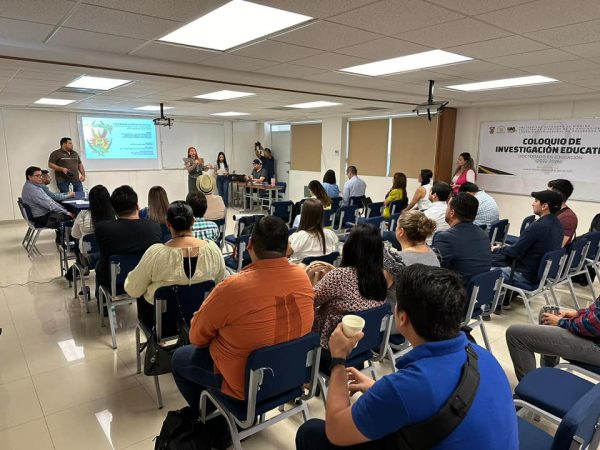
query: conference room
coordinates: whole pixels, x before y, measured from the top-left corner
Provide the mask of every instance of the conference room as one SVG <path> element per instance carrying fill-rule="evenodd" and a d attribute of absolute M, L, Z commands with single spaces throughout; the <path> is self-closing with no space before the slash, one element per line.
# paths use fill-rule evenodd
<path fill-rule="evenodd" d="M 152 449 L 169 413 L 189 406 L 179 348 L 208 348 L 224 387 L 205 387 L 201 396 L 228 420 L 223 443 L 203 433 L 216 433 L 199 413 L 196 448 L 269 449 L 366 447 L 381 439 L 371 424 L 389 405 L 368 405 L 374 394 L 348 395 L 338 381 L 360 385 L 358 376 L 335 365 L 363 368 L 377 382 L 401 375 L 420 347 L 403 320 L 402 282 L 409 275 L 447 281 L 444 290 L 458 280 L 465 308 L 459 324 L 480 351 L 481 386 L 490 386 L 489 369 L 505 384 L 512 431 L 487 441 L 430 442 L 420 448 L 530 448 L 531 435 L 544 444 L 580 438 L 597 446 L 600 436 L 576 421 L 599 423 L 600 377 L 598 294 L 600 210 L 597 182 L 600 165 L 600 3 L 591 0 L 409 0 L 158 0 L 0 0 L 0 278 L 0 449 Z M 311 347 L 298 356 L 278 337 L 243 354 L 245 384 L 239 396 L 224 367 L 239 356 L 203 340 L 211 327 L 192 316 L 202 303 L 210 307 L 225 289 L 263 265 L 264 239 L 269 251 L 284 223 L 286 250 L 280 256 L 307 283 L 315 325 L 286 339 Z M 179 282 L 151 279 L 137 295 L 127 293 L 144 267 L 141 253 L 130 268 L 126 258 L 110 267 L 107 242 L 117 236 L 129 241 L 149 239 L 145 249 L 177 247 L 186 267 Z M 560 245 L 544 247 L 535 264 L 535 280 L 519 285 L 512 249 L 519 250 L 534 228 L 551 220 L 561 223 Z M 132 219 L 161 226 L 155 241 L 150 226 L 126 239 L 116 227 L 96 242 L 73 233 L 74 223 L 95 222 L 92 204 L 103 194 L 113 223 Z M 449 251 L 440 237 L 464 225 L 473 223 L 473 236 L 483 237 L 487 267 L 468 276 L 451 262 L 476 245 L 471 238 Z M 376 320 L 352 302 L 353 295 L 371 303 L 361 284 L 370 257 L 385 274 L 385 307 Z M 552 348 L 592 342 L 597 349 L 580 358 L 561 353 L 549 355 L 516 332 L 558 329 L 577 341 L 557 339 Z M 182 298 L 194 290 L 196 303 L 167 344 L 156 333 L 173 318 L 155 290 Z M 366 318 L 363 341 L 367 357 L 352 365 L 353 347 L 337 359 L 335 336 L 348 345 L 359 337 L 342 334 L 342 315 Z M 497 216 L 486 224 L 464 216 L 462 208 L 482 206 L 482 195 L 493 199 Z M 197 243 L 196 224 L 214 221 L 218 230 L 207 254 Z M 434 203 L 444 206 L 431 233 L 411 242 L 410 226 L 425 230 L 434 219 L 427 211 Z M 333 426 L 341 393 L 351 426 L 346 437 Z M 412 246 L 437 255 L 433 269 L 419 258 L 411 268 L 406 255 Z M 342 299 L 339 317 L 322 319 L 325 294 Z M 254 292 L 267 296 L 286 281 L 273 272 Z M 157 375 L 148 368 L 151 351 L 165 352 L 168 367 Z M 317 236 L 317 254 L 303 254 L 296 245 L 309 231 Z M 462 358 L 452 382 L 439 373 L 437 382 L 449 387 L 437 410 L 461 381 Z M 106 265 L 104 287 L 96 282 L 96 263 L 80 255 L 95 252 Z M 372 232 L 370 247 L 352 263 L 359 234 Z M 556 390 L 575 396 L 550 409 L 545 394 Z M 279 404 L 263 398 L 287 383 L 296 381 Z M 358 273 L 355 293 L 345 291 L 350 269 Z M 567 208 L 576 218 L 568 233 L 561 217 Z M 251 352 L 262 365 L 254 372 L 244 365 Z M 524 351 L 543 357 L 526 370 Z M 315 204 L 319 232 L 308 225 Z M 141 324 L 142 307 L 149 308 L 150 325 Z M 561 357 L 559 366 L 549 369 L 548 356 Z M 398 274 L 387 264 L 400 254 Z M 568 435 L 566 416 L 576 424 L 574 435 Z M 48 209 L 38 214 L 41 191 Z M 590 332 L 576 329 L 585 316 Z M 316 440 L 302 443 L 301 429 Z M 136 207 L 118 205 L 120 195 Z M 195 281 L 190 272 L 211 273 Z M 210 317 L 205 306 L 195 317 Z"/>

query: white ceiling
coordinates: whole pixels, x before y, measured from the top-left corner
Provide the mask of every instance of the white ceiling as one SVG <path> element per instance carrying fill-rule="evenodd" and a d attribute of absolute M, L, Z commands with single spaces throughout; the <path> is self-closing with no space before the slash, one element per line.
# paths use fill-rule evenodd
<path fill-rule="evenodd" d="M 157 39 L 223 4 L 224 0 L 0 0 L 0 105 L 30 107 L 40 97 L 68 98 L 78 100 L 64 109 L 133 112 L 136 107 L 162 102 L 175 108 L 168 115 L 205 117 L 214 112 L 237 111 L 252 113 L 246 119 L 281 120 L 364 114 L 355 108 L 379 107 L 391 112 L 405 111 L 425 100 L 428 79 L 436 79 L 436 98 L 450 100 L 450 106 L 542 101 L 600 97 L 600 0 L 393 0 L 253 0 L 258 3 L 312 16 L 316 19 L 313 23 L 228 52 L 217 52 L 159 43 Z M 443 49 L 475 58 L 472 62 L 376 78 L 339 73 L 340 68 L 433 49 Z M 547 75 L 561 80 L 559 84 L 475 93 L 460 93 L 442 89 L 446 85 L 533 74 Z M 96 95 L 54 92 L 83 73 L 133 79 L 130 85 Z M 201 103 L 190 101 L 191 96 L 222 89 L 255 92 L 256 96 L 223 102 Z M 339 107 L 297 111 L 270 109 L 312 100 L 329 100 L 343 103 Z"/>

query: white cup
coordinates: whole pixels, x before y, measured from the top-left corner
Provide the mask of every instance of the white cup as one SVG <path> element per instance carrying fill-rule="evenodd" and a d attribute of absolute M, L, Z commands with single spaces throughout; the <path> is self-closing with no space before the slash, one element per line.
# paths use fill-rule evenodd
<path fill-rule="evenodd" d="M 345 336 L 349 338 L 354 336 L 358 333 L 362 331 L 365 325 L 365 320 L 359 316 L 355 315 L 345 315 L 342 319 L 342 329 Z"/>

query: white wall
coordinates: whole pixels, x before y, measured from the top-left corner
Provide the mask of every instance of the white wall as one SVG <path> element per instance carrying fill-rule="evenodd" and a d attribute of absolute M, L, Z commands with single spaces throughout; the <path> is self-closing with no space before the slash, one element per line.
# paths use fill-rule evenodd
<path fill-rule="evenodd" d="M 544 103 L 525 105 L 458 108 L 455 142 L 455 158 L 462 152 L 469 151 L 477 161 L 480 123 L 495 120 L 527 120 L 550 119 L 586 118 L 599 116 L 600 101 L 596 100 L 552 103 Z M 508 218 L 511 224 L 511 234 L 518 234 L 522 219 L 532 213 L 531 205 L 532 199 L 526 196 L 495 193 L 491 193 L 499 205 L 501 218 Z M 595 202 L 569 201 L 569 205 L 578 216 L 579 222 L 577 233 L 580 235 L 588 231 L 590 223 L 595 214 L 600 213 L 600 204 Z M 540 186 L 541 190 L 546 186 Z"/>
<path fill-rule="evenodd" d="M 20 219 L 20 213 L 15 206 L 25 180 L 25 170 L 29 165 L 47 167 L 49 153 L 59 147 L 60 137 L 67 136 L 72 138 L 77 151 L 79 139 L 75 113 L 54 110 L 50 111 L 27 109 L 0 108 L 0 205 L 0 221 Z M 182 169 L 178 170 L 95 172 L 87 172 L 85 185 L 89 187 L 98 184 L 103 184 L 110 190 L 124 184 L 130 184 L 138 194 L 141 207 L 146 206 L 148 189 L 159 184 L 165 188 L 171 200 L 182 199 L 187 195 L 187 173 Z M 255 122 L 224 122 L 225 136 L 225 152 L 231 167 L 239 173 L 245 173 L 250 170 L 253 156 L 253 143 L 259 138 L 259 129 L 264 126 Z M 189 144 L 201 147 L 200 143 L 191 142 Z M 185 157 L 185 149 L 181 150 Z"/>

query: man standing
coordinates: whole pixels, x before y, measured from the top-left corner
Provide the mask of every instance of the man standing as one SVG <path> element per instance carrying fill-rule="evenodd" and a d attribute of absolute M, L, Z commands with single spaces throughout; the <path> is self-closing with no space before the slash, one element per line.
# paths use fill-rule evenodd
<path fill-rule="evenodd" d="M 69 191 L 69 184 L 72 183 L 74 192 L 83 192 L 83 187 L 82 183 L 85 179 L 85 169 L 77 152 L 73 150 L 73 144 L 71 138 L 63 137 L 60 141 L 60 148 L 52 152 L 50 155 L 48 163 L 49 168 L 55 170 L 55 177 L 59 191 L 64 193 Z"/>
<path fill-rule="evenodd" d="M 42 186 L 42 172 L 39 167 L 31 166 L 26 169 L 26 181 L 23 187 L 21 196 L 22 200 L 31 210 L 33 223 L 38 227 L 58 228 L 59 223 L 70 219 L 75 216 L 70 213 L 63 207 L 48 196 Z"/>
<path fill-rule="evenodd" d="M 478 209 L 478 200 L 473 196 L 466 193 L 459 193 L 449 201 L 446 216 L 446 221 L 451 229 L 439 232 L 434 235 L 432 246 L 438 250 L 442 257 L 441 266 L 456 271 L 462 276 L 466 287 L 472 277 L 490 270 L 492 262 L 490 243 L 488 234 L 478 226 L 473 223 Z"/>
<path fill-rule="evenodd" d="M 343 197 L 342 201 L 343 205 L 349 205 L 351 197 L 360 197 L 365 195 L 366 189 L 366 184 L 363 180 L 358 177 L 357 172 L 357 168 L 354 166 L 349 166 L 346 171 L 348 181 L 344 184 L 342 197 Z"/>
<path fill-rule="evenodd" d="M 479 189 L 477 185 L 473 183 L 467 182 L 460 186 L 459 192 L 465 192 L 474 196 L 478 199 L 479 204 L 476 217 L 473 223 L 479 226 L 484 225 L 486 230 L 490 228 L 491 224 L 499 220 L 499 209 L 494 199 L 484 191 Z"/>
<path fill-rule="evenodd" d="M 42 170 L 42 184 L 40 185 L 46 194 L 53 200 L 57 202 L 60 202 L 64 200 L 75 196 L 75 192 L 61 193 L 56 193 L 50 190 L 49 185 L 51 183 L 52 179 L 48 170 Z"/>
<path fill-rule="evenodd" d="M 435 221 L 437 226 L 433 236 L 432 236 L 427 239 L 427 243 L 431 246 L 435 233 L 449 229 L 449 226 L 445 219 L 447 208 L 447 201 L 450 195 L 451 189 L 448 183 L 442 181 L 438 181 L 433 184 L 429 195 L 429 199 L 431 202 L 431 206 L 424 211 L 425 216 Z"/>
<path fill-rule="evenodd" d="M 325 420 L 313 419 L 300 426 L 296 436 L 296 450 L 334 450 L 338 449 L 367 450 L 394 448 L 431 448 L 449 450 L 475 449 L 498 450 L 515 450 L 519 449 L 517 421 L 510 388 L 506 375 L 496 359 L 486 350 L 469 342 L 460 329 L 467 303 L 466 294 L 459 277 L 448 270 L 418 264 L 407 267 L 398 273 L 396 280 L 398 301 L 394 312 L 396 328 L 414 348 L 396 363 L 398 371 L 375 381 L 354 368 L 345 368 L 347 356 L 362 337 L 362 332 L 351 338 L 345 337 L 340 323 L 329 339 L 329 347 L 332 358 Z M 480 384 L 464 383 L 474 395 L 469 409 L 452 400 L 468 398 L 453 396 L 463 372 L 467 372 L 467 360 L 472 366 L 475 358 Z M 448 426 L 442 431 L 439 426 L 427 422 L 439 413 L 447 401 L 453 405 L 451 414 L 458 424 Z M 407 428 L 417 424 L 421 425 L 421 433 L 407 433 Z M 357 391 L 363 393 L 353 405 L 349 397 Z M 401 445 L 407 435 L 410 445 Z M 436 422 L 450 425 L 451 420 Z"/>
<path fill-rule="evenodd" d="M 551 181 L 547 184 L 549 189 L 560 194 L 562 199 L 561 209 L 556 214 L 563 227 L 564 235 L 562 245 L 564 248 L 571 243 L 576 232 L 578 221 L 576 214 L 565 204 L 573 192 L 574 188 L 571 182 L 565 179 L 556 179 Z"/>

